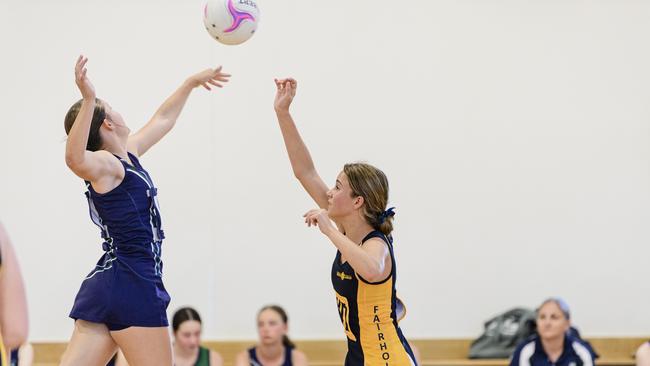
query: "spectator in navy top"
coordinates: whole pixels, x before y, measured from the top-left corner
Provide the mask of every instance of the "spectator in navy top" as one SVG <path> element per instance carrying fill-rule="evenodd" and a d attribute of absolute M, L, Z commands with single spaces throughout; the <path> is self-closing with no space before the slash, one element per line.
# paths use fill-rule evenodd
<path fill-rule="evenodd" d="M 517 346 L 510 362 L 510 366 L 594 366 L 595 353 L 589 344 L 571 333 L 570 312 L 568 305 L 560 298 L 551 298 L 544 301 L 537 311 L 537 317 L 536 321 L 537 333 Z"/>

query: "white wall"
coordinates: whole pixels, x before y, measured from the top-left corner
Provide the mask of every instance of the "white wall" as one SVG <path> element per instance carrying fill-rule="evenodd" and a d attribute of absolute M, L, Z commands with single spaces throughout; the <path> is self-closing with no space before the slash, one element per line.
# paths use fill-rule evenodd
<path fill-rule="evenodd" d="M 586 335 L 647 335 L 650 331 L 648 270 L 650 223 L 650 2 L 638 1 L 336 1 L 260 0 L 263 20 L 253 40 L 241 46 L 225 47 L 210 39 L 201 24 L 201 1 L 0 0 L 1 90 L 0 154 L 2 161 L 0 216 L 15 241 L 27 283 L 33 340 L 67 340 L 73 325 L 67 315 L 79 285 L 101 254 L 98 232 L 88 218 L 82 184 L 64 165 L 63 115 L 78 96 L 72 77 L 77 54 L 89 55 L 89 74 L 99 94 L 121 112 L 134 131 L 143 124 L 167 95 L 190 74 L 218 63 L 233 74 L 230 86 L 212 93 L 196 90 L 172 134 L 142 159 L 158 183 L 167 238 L 164 245 L 165 281 L 173 299 L 170 310 L 185 304 L 195 305 L 204 316 L 208 339 L 249 339 L 255 336 L 254 314 L 262 304 L 279 302 L 289 310 L 294 338 L 343 338 L 328 275 L 335 248 L 316 231 L 302 226 L 301 214 L 314 206 L 292 176 L 273 112 L 274 76 L 294 75 L 301 83 L 293 112 L 323 177 L 331 184 L 344 162 L 366 160 L 387 172 L 392 188 L 391 204 L 397 206 L 398 290 L 410 309 L 403 326 L 408 337 L 473 337 L 480 333 L 483 320 L 514 305 L 534 306 L 549 295 L 563 295 L 572 306 L 576 323 Z"/>

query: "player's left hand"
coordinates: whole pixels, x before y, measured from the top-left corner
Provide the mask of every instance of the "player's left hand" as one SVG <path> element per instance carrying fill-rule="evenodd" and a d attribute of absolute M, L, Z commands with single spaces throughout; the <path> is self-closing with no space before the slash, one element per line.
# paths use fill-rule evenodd
<path fill-rule="evenodd" d="M 336 229 L 328 215 L 328 211 L 324 209 L 312 209 L 303 215 L 305 222 L 309 227 L 313 226 L 317 226 L 323 234 L 327 235 Z"/>
<path fill-rule="evenodd" d="M 207 69 L 192 76 L 188 79 L 193 87 L 203 86 L 206 90 L 211 90 L 210 84 L 211 85 L 222 88 L 224 83 L 228 82 L 231 75 L 226 73 L 222 73 L 222 66 L 218 66 L 217 68 L 213 69 Z"/>

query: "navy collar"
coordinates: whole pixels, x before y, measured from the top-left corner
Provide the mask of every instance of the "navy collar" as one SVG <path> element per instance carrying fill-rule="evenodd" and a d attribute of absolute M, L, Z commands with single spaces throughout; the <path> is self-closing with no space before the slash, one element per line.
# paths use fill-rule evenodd
<path fill-rule="evenodd" d="M 562 364 L 565 360 L 573 351 L 572 344 L 574 340 L 565 333 L 563 343 L 563 350 L 560 356 L 554 364 Z M 535 350 L 535 354 L 537 354 L 544 357 L 551 362 L 543 347 L 542 340 L 541 342 L 541 337 L 537 334 L 535 341 L 536 345 Z"/>

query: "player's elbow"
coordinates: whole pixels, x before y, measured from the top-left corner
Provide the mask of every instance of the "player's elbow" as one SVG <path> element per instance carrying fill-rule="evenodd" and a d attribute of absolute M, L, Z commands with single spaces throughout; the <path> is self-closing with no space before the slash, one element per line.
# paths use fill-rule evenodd
<path fill-rule="evenodd" d="M 66 153 L 65 158 L 66 165 L 72 170 L 78 169 L 84 161 L 83 156 L 79 156 L 78 154 L 70 153 Z"/>
<path fill-rule="evenodd" d="M 310 174 L 309 175 L 309 170 L 299 166 L 293 165 L 292 168 L 293 173 L 295 178 L 299 180 L 301 182 L 305 181 L 309 178 Z"/>
<path fill-rule="evenodd" d="M 301 184 L 305 185 L 314 180 L 317 176 L 315 169 L 311 168 L 303 168 L 295 167 L 294 165 L 293 170 L 294 176 Z"/>
<path fill-rule="evenodd" d="M 296 179 L 300 182 L 302 182 L 304 174 L 302 174 L 302 172 L 294 168 L 293 170 L 293 174 Z"/>
<path fill-rule="evenodd" d="M 374 264 L 370 266 L 364 271 L 365 273 L 361 276 L 369 282 L 379 282 L 383 280 L 384 274 L 384 266 L 383 266 L 379 264 Z"/>

